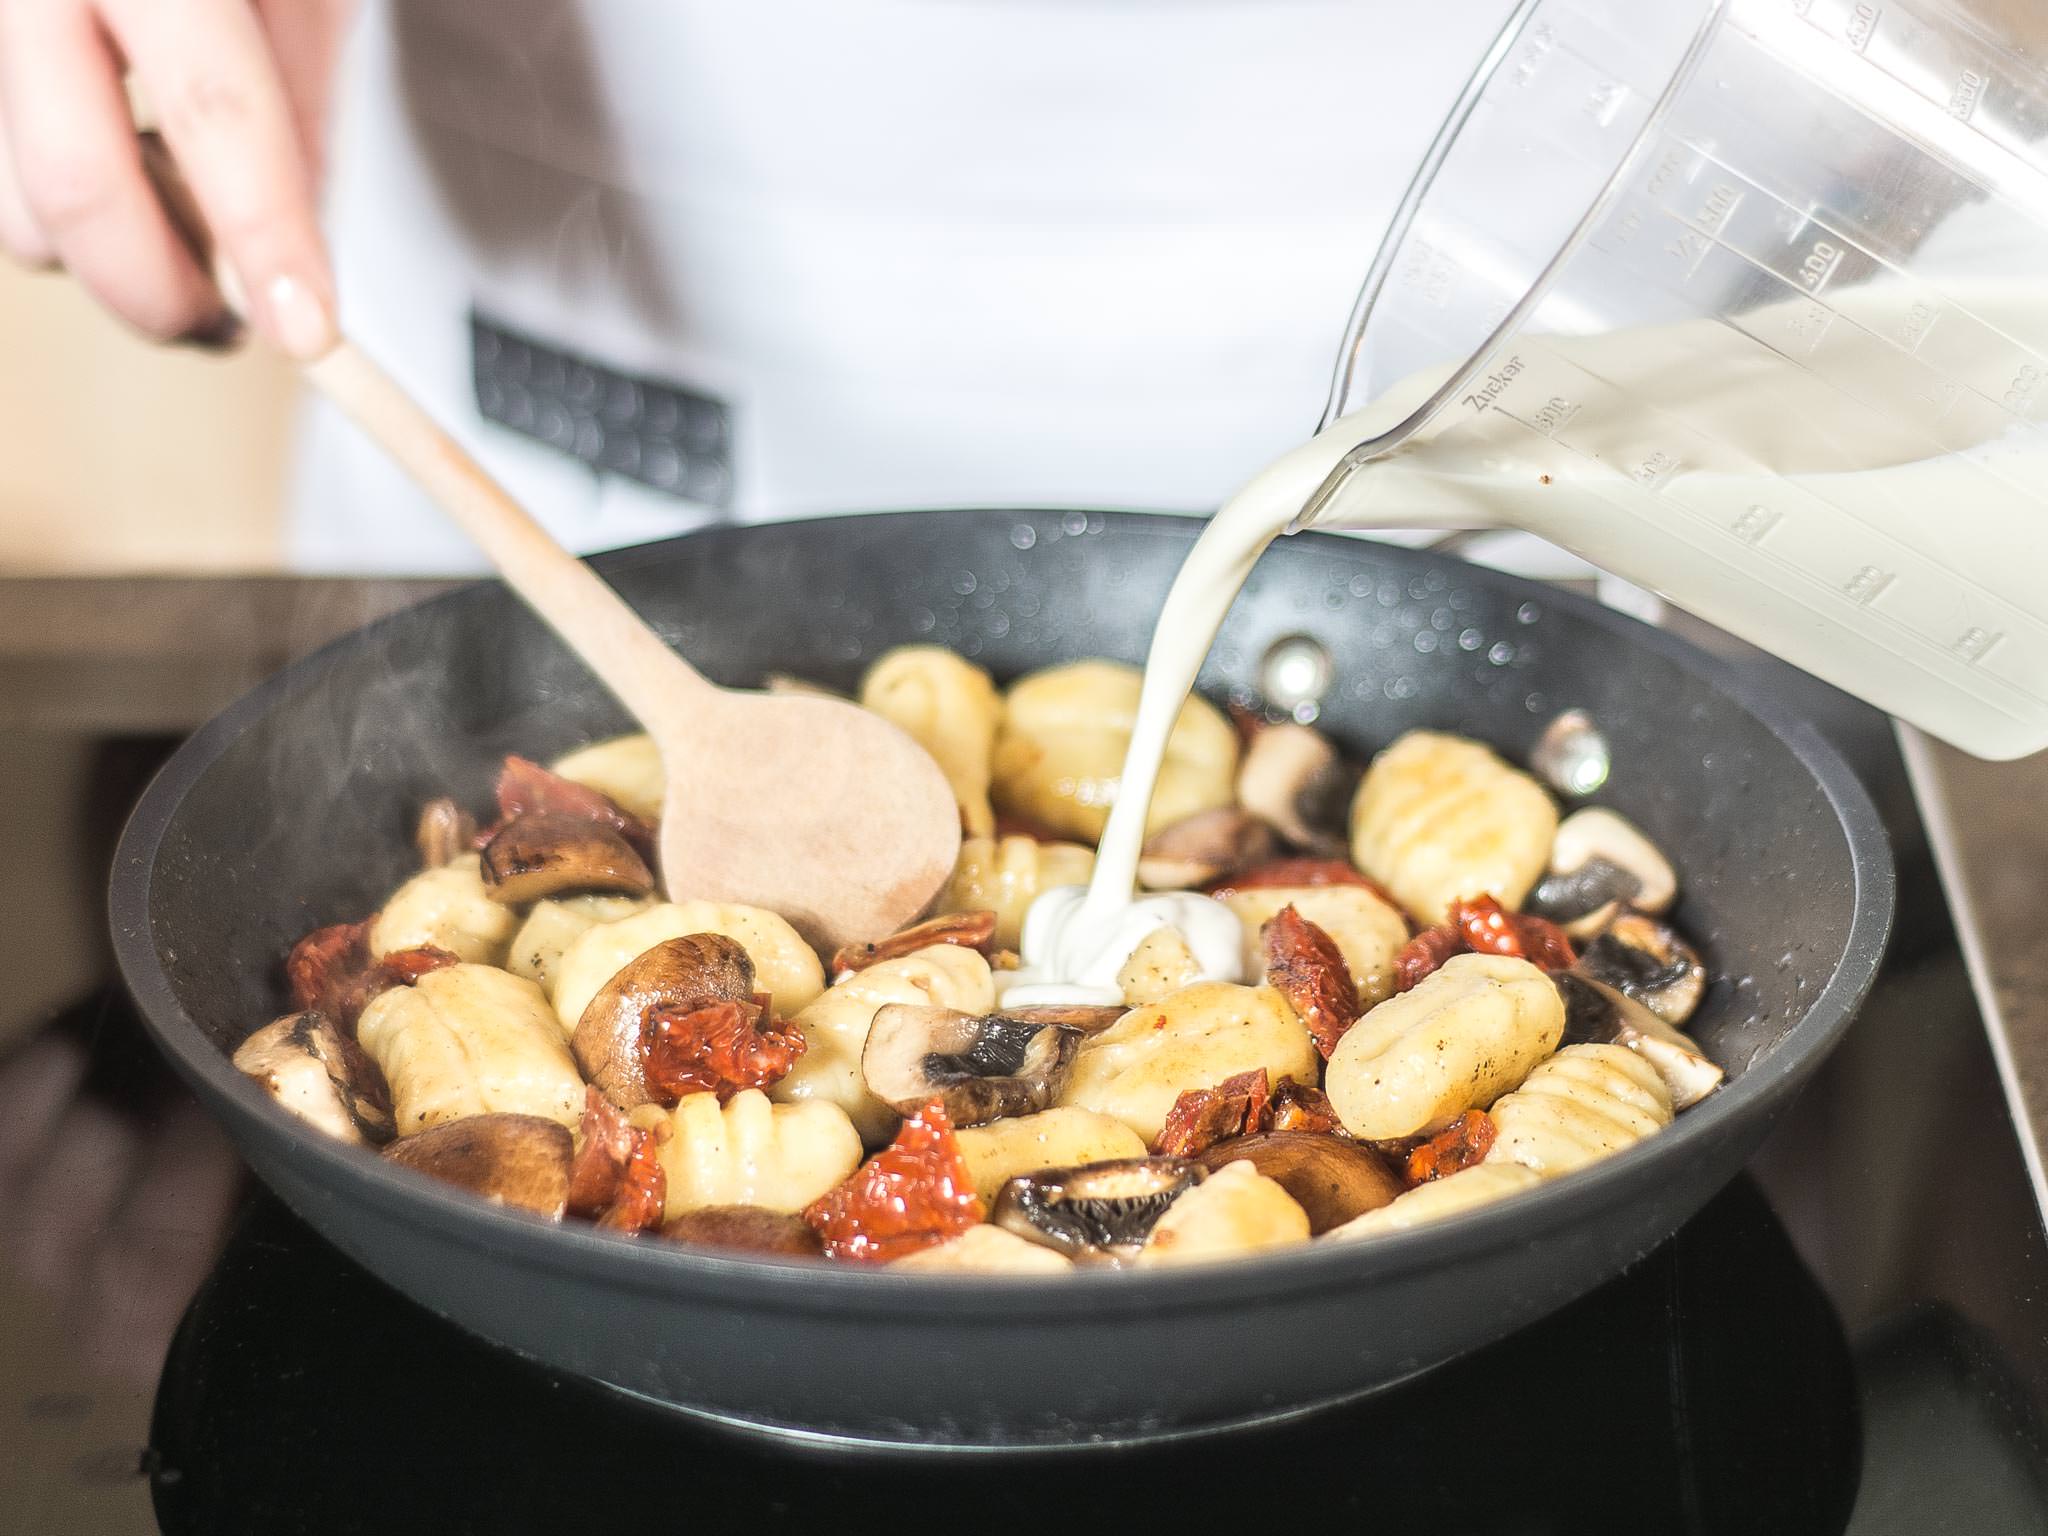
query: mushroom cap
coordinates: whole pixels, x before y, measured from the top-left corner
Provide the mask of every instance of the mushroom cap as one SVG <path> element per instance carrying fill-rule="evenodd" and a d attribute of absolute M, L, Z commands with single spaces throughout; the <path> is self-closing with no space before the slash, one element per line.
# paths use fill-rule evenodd
<path fill-rule="evenodd" d="M 1149 1157 L 1100 1162 L 1071 1168 L 1042 1170 L 1011 1179 L 999 1193 L 989 1219 L 1008 1230 L 1076 1257 L 1118 1264 L 1135 1256 L 1172 1202 L 1207 1176 L 1205 1165 L 1188 1159 Z"/>
<path fill-rule="evenodd" d="M 482 851 L 481 872 L 487 895 L 503 905 L 516 906 L 571 892 L 616 892 L 642 896 L 653 889 L 653 877 L 644 859 L 619 830 L 582 817 L 554 811 L 530 811 L 512 818 L 496 831 Z"/>
<path fill-rule="evenodd" d="M 566 1206 L 573 1157 L 571 1132 L 558 1122 L 526 1114 L 494 1113 L 448 1122 L 391 1144 L 382 1151 L 385 1158 L 494 1201 L 560 1219 Z"/>
<path fill-rule="evenodd" d="M 1331 1134 L 1302 1131 L 1275 1131 L 1223 1141 L 1201 1153 L 1201 1161 L 1214 1173 L 1233 1161 L 1247 1161 L 1262 1175 L 1281 1185 L 1308 1215 L 1312 1235 L 1318 1235 L 1369 1211 L 1387 1204 L 1404 1192 L 1405 1185 L 1380 1153 L 1365 1144 Z"/>
<path fill-rule="evenodd" d="M 1635 1051 L 1662 1077 L 1676 1111 L 1688 1107 L 1707 1096 L 1724 1078 L 1723 1070 L 1709 1059 L 1698 1042 L 1619 989 L 1577 970 L 1551 973 L 1565 1005 L 1566 1021 L 1562 1044 L 1617 1043 Z"/>
<path fill-rule="evenodd" d="M 746 1252 L 801 1257 L 823 1257 L 822 1239 L 799 1215 L 751 1205 L 704 1206 L 681 1214 L 660 1227 L 660 1236 L 673 1241 Z"/>
<path fill-rule="evenodd" d="M 688 1012 L 722 1001 L 751 1002 L 755 988 L 755 967 L 745 947 L 722 934 L 700 933 L 661 941 L 631 960 L 606 982 L 585 1006 L 570 1043 L 584 1075 L 621 1109 L 655 1101 L 645 1076 L 642 1035 L 648 1013 L 657 1006 Z"/>
<path fill-rule="evenodd" d="M 1618 917 L 1584 949 L 1574 969 L 1581 975 L 1599 981 L 1642 1004 L 1667 1023 L 1680 1026 L 1690 1018 L 1704 995 L 1706 980 L 1704 966 L 1697 952 L 1670 926 L 1645 915 L 1629 912 Z"/>
<path fill-rule="evenodd" d="M 1293 721 L 1262 726 L 1251 737 L 1240 766 L 1236 784 L 1238 805 L 1271 826 L 1286 841 L 1296 847 L 1340 854 L 1344 851 L 1344 816 L 1361 773 L 1355 765 L 1347 765 L 1335 745 L 1318 730 Z"/>
<path fill-rule="evenodd" d="M 1138 868 L 1140 884 L 1152 890 L 1181 890 L 1203 886 L 1271 858 L 1277 847 L 1274 831 L 1267 823 L 1243 809 L 1233 806 L 1204 810 L 1159 830 L 1145 843 Z"/>
<path fill-rule="evenodd" d="M 1084 1033 L 1059 1020 L 1073 1010 L 1022 1008 L 979 1016 L 935 1005 L 889 1004 L 875 1013 L 862 1054 L 862 1075 L 869 1091 L 903 1115 L 937 1097 L 956 1126 L 976 1126 L 1007 1116 L 1035 1113 L 1050 1106 L 1063 1084 Z"/>

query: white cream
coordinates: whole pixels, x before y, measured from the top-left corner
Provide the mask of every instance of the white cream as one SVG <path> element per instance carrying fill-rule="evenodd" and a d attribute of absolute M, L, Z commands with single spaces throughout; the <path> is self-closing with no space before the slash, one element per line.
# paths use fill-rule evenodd
<path fill-rule="evenodd" d="M 1199 968 L 1201 981 L 1242 981 L 1243 929 L 1239 919 L 1218 900 L 1189 891 L 1148 894 L 1125 902 L 1102 923 L 1088 915 L 1086 888 L 1075 886 L 1044 891 L 1029 907 L 1021 934 L 1021 968 L 997 975 L 1003 1004 L 1013 1006 L 1060 1004 L 1115 1005 L 1124 997 L 1117 977 L 1139 945 L 1159 929 L 1171 927 L 1181 932 Z"/>

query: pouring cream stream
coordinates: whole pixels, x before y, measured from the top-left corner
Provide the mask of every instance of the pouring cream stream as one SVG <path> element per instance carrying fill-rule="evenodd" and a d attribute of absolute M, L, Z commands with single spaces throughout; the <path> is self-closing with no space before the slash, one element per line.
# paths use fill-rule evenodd
<path fill-rule="evenodd" d="M 1188 892 L 1134 894 L 1145 822 L 1170 731 L 1236 595 L 1268 544 L 1294 527 L 1526 528 L 1639 582 L 1894 711 L 1932 720 L 1960 687 L 2006 708 L 2020 731 L 2045 728 L 2037 665 L 2048 648 L 2048 622 L 2035 612 L 2041 535 L 2048 456 L 2037 430 L 1997 410 L 1949 411 L 1944 431 L 1969 429 L 1966 443 L 1942 442 L 1883 395 L 1865 399 L 1755 340 L 1801 315 L 1787 304 L 1747 312 L 1740 328 L 1715 316 L 1585 336 L 1518 336 L 1512 373 L 1480 409 L 1448 405 L 1390 453 L 1360 462 L 1352 450 L 1398 425 L 1442 382 L 1443 372 L 1409 378 L 1268 466 L 1230 499 L 1204 529 L 1171 587 L 1152 641 L 1132 737 L 1090 887 L 1044 893 L 1026 916 L 1022 960 L 1005 1000 L 1117 1003 L 1116 974 L 1137 944 L 1160 926 L 1180 928 L 1207 979 L 1242 981 L 1242 929 L 1221 903 Z M 1954 284 L 1945 295 L 1955 311 L 2004 336 L 2048 336 L 2048 298 L 2017 282 Z M 1872 340 L 1899 331 L 1926 291 L 1878 283 L 1834 297 L 1837 322 Z M 1809 540 L 1760 559 L 1743 527 L 1766 512 Z M 1637 465 L 1666 450 L 1684 471 L 1659 495 L 1639 489 Z M 1903 595 L 1923 602 L 1927 656 L 1896 634 Z M 1528 422 L 1561 398 L 1569 408 L 1570 431 L 1533 431 Z M 1971 533 L 1962 541 L 1929 509 L 1968 503 Z M 1961 656 L 1955 636 L 1999 635 L 2002 648 Z M 1886 571 L 1881 603 L 1857 590 L 1866 565 Z M 1591 380 L 1603 386 L 1596 405 L 1581 392 Z"/>

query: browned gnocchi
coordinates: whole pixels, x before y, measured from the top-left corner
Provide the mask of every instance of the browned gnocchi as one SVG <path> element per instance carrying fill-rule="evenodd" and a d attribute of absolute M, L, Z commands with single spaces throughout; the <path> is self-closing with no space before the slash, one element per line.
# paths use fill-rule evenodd
<path fill-rule="evenodd" d="M 923 925 L 824 957 L 776 912 L 648 886 L 662 767 L 644 735 L 591 743 L 542 768 L 515 758 L 522 794 L 550 785 L 602 832 L 567 831 L 607 853 L 524 885 L 492 860 L 504 827 L 440 799 L 422 813 L 422 867 L 366 918 L 309 933 L 287 960 L 294 1011 L 249 1035 L 235 1063 L 307 1128 L 547 1218 L 585 1220 L 641 1239 L 965 1274 L 1056 1275 L 1091 1266 L 1155 1268 L 1394 1233 L 1484 1207 L 1632 1148 L 1717 1088 L 1722 1071 L 1685 1028 L 1706 989 L 1706 966 L 1671 921 L 1680 877 L 1651 839 L 1610 806 L 1561 811 L 1540 783 L 1480 743 L 1440 732 L 1410 731 L 1363 764 L 1310 726 L 1234 723 L 1199 697 L 1181 711 L 1149 816 L 1144 898 L 1100 974 L 1047 985 L 1038 913 L 1078 910 L 1130 736 L 1139 674 L 1116 662 L 1074 662 L 1002 686 L 967 659 L 924 645 L 885 653 L 862 680 L 857 697 L 926 746 L 952 783 L 965 833 L 956 868 Z"/>

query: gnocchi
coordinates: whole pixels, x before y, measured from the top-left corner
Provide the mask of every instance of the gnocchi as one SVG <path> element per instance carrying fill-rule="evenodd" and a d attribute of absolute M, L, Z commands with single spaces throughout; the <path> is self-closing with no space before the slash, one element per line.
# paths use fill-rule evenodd
<path fill-rule="evenodd" d="M 1176 991 L 1157 1003 L 1129 1011 L 1107 1029 L 1083 1042 L 1058 1103 L 1103 1113 L 1121 1121 L 1148 1144 L 1156 1138 L 1176 1100 L 1183 1091 L 1214 1086 L 1237 1074 L 1264 1068 L 1273 1084 L 1288 1078 L 1313 1084 L 1320 1064 L 1308 1031 L 1272 988 L 1205 982 Z"/>
<path fill-rule="evenodd" d="M 1278 1182 L 1260 1174 L 1249 1160 L 1233 1161 L 1175 1199 L 1156 1223 L 1133 1263 L 1138 1267 L 1158 1267 L 1183 1264 L 1303 1242 L 1310 1236 L 1310 1221 L 1305 1211 Z"/>
<path fill-rule="evenodd" d="M 1122 1122 L 1110 1116 L 1079 1107 L 1067 1106 L 994 1121 L 987 1125 L 956 1131 L 956 1142 L 978 1197 L 990 1205 L 1008 1179 L 1038 1170 L 1145 1156 L 1147 1149 L 1142 1138 Z"/>
<path fill-rule="evenodd" d="M 554 976 L 562 955 L 571 942 L 589 929 L 643 912 L 654 904 L 650 898 L 596 894 L 549 899 L 535 903 L 511 940 L 504 968 L 513 974 L 536 982 L 551 1000 L 554 994 Z"/>
<path fill-rule="evenodd" d="M 734 903 L 690 901 L 654 905 L 629 917 L 596 925 L 569 941 L 555 967 L 554 1004 L 563 1030 L 571 1035 L 593 996 L 627 963 L 662 941 L 702 933 L 718 933 L 742 945 L 754 963 L 757 986 L 771 994 L 776 1012 L 792 1016 L 817 998 L 824 988 L 823 966 L 817 955 L 786 920 L 767 910 Z"/>
<path fill-rule="evenodd" d="M 1073 1269 L 1072 1261 L 1060 1253 L 1016 1235 L 1003 1228 L 985 1223 L 971 1227 L 958 1236 L 893 1262 L 893 1267 L 921 1271 L 1030 1274 L 1034 1273 L 1059 1273 Z"/>
<path fill-rule="evenodd" d="M 712 1093 L 687 1094 L 671 1110 L 645 1104 L 627 1117 L 637 1128 L 655 1130 L 659 1137 L 657 1155 L 665 1175 L 664 1219 L 673 1220 L 687 1211 L 710 1206 L 752 1206 L 780 1212 L 798 1212 L 851 1173 L 861 1160 L 861 1141 L 850 1120 L 836 1105 L 822 1101 L 778 1105 L 756 1089 L 738 1093 L 722 1106 Z"/>
<path fill-rule="evenodd" d="M 926 922 L 843 946 L 827 966 L 789 921 L 756 906 L 645 895 L 653 872 L 619 873 L 656 835 L 665 779 L 651 738 L 625 734 L 562 755 L 550 769 L 507 758 L 484 882 L 475 807 L 436 797 L 418 822 L 426 870 L 404 881 L 368 919 L 323 925 L 294 946 L 284 966 L 294 1010 L 246 1038 L 234 1060 L 299 1126 L 488 1197 L 658 1241 L 957 1274 L 1055 1275 L 1094 1265 L 1153 1268 L 1404 1230 L 1503 1200 L 1650 1138 L 1722 1081 L 1701 1044 L 1675 1027 L 1710 997 L 1706 963 L 1670 921 L 1679 873 L 1643 831 L 1603 806 L 1560 818 L 1542 785 L 1474 740 L 1431 730 L 1402 735 L 1361 774 L 1337 743 L 1306 724 L 1239 728 L 1200 697 L 1180 710 L 1152 805 L 1139 884 L 1157 889 L 1127 909 L 1077 899 L 1116 794 L 1142 683 L 1137 669 L 1103 660 L 1051 667 L 1000 689 L 984 669 L 931 645 L 884 652 L 860 683 L 859 701 L 921 742 L 943 768 L 961 812 L 960 855 Z M 558 858 L 535 880 L 513 832 L 542 807 L 557 821 L 552 849 L 595 847 L 604 857 Z M 1335 823 L 1349 800 L 1348 852 Z"/>
<path fill-rule="evenodd" d="M 792 1104 L 816 1099 L 835 1105 L 848 1116 L 866 1141 L 885 1140 L 898 1116 L 869 1092 L 862 1075 L 862 1059 L 870 1027 L 878 1010 L 889 1004 L 936 1006 L 973 1014 L 985 1013 L 994 1005 L 994 984 L 987 961 L 974 950 L 954 945 L 936 945 L 856 971 L 833 984 L 793 1017 L 806 1042 L 805 1053 L 772 1091 L 776 1100 Z"/>
<path fill-rule="evenodd" d="M 970 837 L 991 837 L 995 828 L 990 793 L 994 744 L 1003 713 L 1002 698 L 985 670 L 938 646 L 906 646 L 888 652 L 873 665 L 862 682 L 858 702 L 899 726 L 929 752 L 948 779 L 960 808 L 963 832 Z"/>
<path fill-rule="evenodd" d="M 448 951 L 464 961 L 490 966 L 503 963 L 520 920 L 516 912 L 492 899 L 483 883 L 480 855 L 472 853 L 414 875 L 395 892 L 371 924 L 368 939 L 371 954 L 377 958 L 401 950 L 429 946 Z"/>
<path fill-rule="evenodd" d="M 1062 834 L 1094 840 L 1100 836 L 1114 799 L 1139 700 L 1142 675 L 1136 668 L 1105 661 L 1083 661 L 1034 673 L 1013 684 L 1006 698 L 1004 721 L 995 746 L 993 791 L 997 807 Z M 1236 732 L 1222 712 L 1198 696 L 1191 696 L 1175 722 L 1146 822 L 1149 833 L 1200 812 L 1232 805 L 1239 747 Z"/>
<path fill-rule="evenodd" d="M 488 966 L 465 963 L 423 974 L 412 985 L 387 991 L 367 1005 L 357 1025 L 357 1040 L 382 1071 L 389 1086 L 397 1134 L 402 1137 L 470 1116 L 501 1113 L 529 1114 L 573 1127 L 581 1121 L 585 1086 L 539 985 Z"/>
<path fill-rule="evenodd" d="M 1304 918 L 1322 928 L 1336 945 L 1364 1004 L 1370 1006 L 1393 994 L 1396 985 L 1395 962 L 1410 934 L 1403 916 L 1369 889 L 1358 884 L 1290 887 L 1257 887 L 1225 891 L 1221 898 L 1245 927 L 1244 961 L 1247 974 L 1262 974 L 1265 958 L 1259 935 L 1264 924 L 1290 904 Z"/>
<path fill-rule="evenodd" d="M 1442 922 L 1454 901 L 1488 894 L 1509 908 L 1518 907 L 1548 865 L 1559 816 L 1547 792 L 1534 778 L 1507 765 L 1485 746 L 1460 736 L 1412 730 L 1378 755 L 1360 783 L 1350 814 L 1351 855 L 1358 867 L 1387 887 L 1417 921 L 1426 925 Z"/>
<path fill-rule="evenodd" d="M 1555 986 L 1535 965 L 1509 956 L 1458 954 L 1411 990 L 1376 1006 L 1342 1037 L 1328 1063 L 1324 1087 L 1339 1119 L 1352 1135 L 1369 1141 L 1434 1135 L 1469 1109 L 1485 1107 L 1520 1082 L 1558 1045 L 1564 1026 L 1564 1006 Z"/>
<path fill-rule="evenodd" d="M 998 838 L 970 837 L 963 840 L 953 874 L 938 899 L 937 910 L 944 913 L 992 909 L 996 913 L 995 944 L 1014 951 L 1020 943 L 1023 920 L 1031 902 L 1048 889 L 1085 884 L 1093 873 L 1094 851 L 1080 845 L 1013 834 Z"/>

